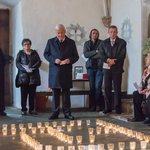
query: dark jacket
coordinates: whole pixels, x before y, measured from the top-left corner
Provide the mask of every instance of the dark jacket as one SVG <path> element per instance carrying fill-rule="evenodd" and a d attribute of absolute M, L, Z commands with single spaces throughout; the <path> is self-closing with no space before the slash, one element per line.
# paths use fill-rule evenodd
<path fill-rule="evenodd" d="M 46 59 L 49 63 L 49 87 L 52 88 L 72 88 L 72 64 L 76 62 L 79 58 L 77 51 L 76 46 L 74 41 L 70 39 L 69 39 L 66 35 L 65 40 L 62 44 L 60 48 L 58 38 L 56 37 L 48 40 L 44 53 L 45 60 Z M 62 61 L 66 59 L 70 59 L 70 64 L 61 65 L 55 64 L 55 60 L 58 59 L 62 60 Z"/>
<path fill-rule="evenodd" d="M 40 76 L 39 72 L 39 68 L 41 65 L 41 60 L 37 52 L 35 51 L 37 50 L 31 50 L 31 53 L 29 59 L 26 53 L 24 53 L 24 50 L 20 50 L 18 54 L 17 55 L 16 61 L 16 65 L 18 69 L 17 79 L 16 81 L 18 86 L 20 86 L 26 84 L 30 84 L 28 83 L 32 84 L 37 85 L 37 86 L 41 84 Z M 30 69 L 31 68 L 35 68 L 34 69 L 32 73 L 27 73 L 26 70 L 21 66 L 23 65 L 28 65 Z"/>
<path fill-rule="evenodd" d="M 95 52 L 97 51 L 96 50 L 100 50 L 100 43 L 103 41 L 98 39 L 97 44 L 96 42 L 95 50 L 93 50 L 91 52 L 90 48 L 91 44 L 91 40 L 85 42 L 84 46 L 84 50 L 83 53 L 86 58 L 89 58 L 87 62 L 86 63 L 86 67 L 87 69 L 91 67 L 92 67 L 92 59 L 93 59 L 97 58 L 98 60 L 98 67 L 101 71 L 102 70 L 103 62 L 100 58 L 99 54 Z"/>
<path fill-rule="evenodd" d="M 110 42 L 110 38 L 107 39 L 102 42 L 100 46 L 100 50 L 99 55 L 102 60 L 106 63 L 108 58 L 113 59 L 118 59 L 115 61 L 115 65 L 113 65 L 109 68 L 111 69 L 104 69 L 104 72 L 107 72 L 112 71 L 114 73 L 122 73 L 124 72 L 123 68 L 124 62 L 124 60 L 126 56 L 126 42 L 124 40 L 117 37 L 115 41 L 115 43 L 112 48 Z"/>

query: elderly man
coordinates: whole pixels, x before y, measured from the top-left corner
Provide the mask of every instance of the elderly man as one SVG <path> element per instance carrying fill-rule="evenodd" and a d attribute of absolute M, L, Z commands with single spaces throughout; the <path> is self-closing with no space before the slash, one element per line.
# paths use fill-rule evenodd
<path fill-rule="evenodd" d="M 111 112 L 112 112 L 111 92 L 112 86 L 112 82 L 113 80 L 114 88 L 114 105 L 116 113 L 119 114 L 121 113 L 121 89 L 122 77 L 122 73 L 124 72 L 123 68 L 124 62 L 124 60 L 126 56 L 126 42 L 122 39 L 121 39 L 117 36 L 118 32 L 117 27 L 115 26 L 110 26 L 108 30 L 108 33 L 110 37 L 102 42 L 100 48 L 100 58 L 103 60 L 104 64 L 103 68 L 104 72 L 104 83 L 105 97 L 104 95 L 105 101 L 105 109 L 104 114 Z"/>
<path fill-rule="evenodd" d="M 74 118 L 71 114 L 70 107 L 70 88 L 72 88 L 72 64 L 74 64 L 79 58 L 76 47 L 75 42 L 67 37 L 65 34 L 66 33 L 65 28 L 62 24 L 58 24 L 55 28 L 56 32 L 56 37 L 53 38 L 48 40 L 44 53 L 45 60 L 46 59 L 49 63 L 49 88 L 52 88 L 52 93 L 53 97 L 52 102 L 52 113 L 49 119 L 58 119 L 60 103 L 60 92 L 62 88 L 62 96 L 63 112 L 65 116 L 66 119 L 74 120 Z"/>

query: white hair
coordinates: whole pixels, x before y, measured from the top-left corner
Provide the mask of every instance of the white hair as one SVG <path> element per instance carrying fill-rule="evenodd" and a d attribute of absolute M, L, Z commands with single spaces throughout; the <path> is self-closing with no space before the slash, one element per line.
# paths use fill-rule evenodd
<path fill-rule="evenodd" d="M 62 29 L 66 31 L 64 25 L 60 24 L 59 24 L 55 26 L 55 30 L 57 30 Z"/>

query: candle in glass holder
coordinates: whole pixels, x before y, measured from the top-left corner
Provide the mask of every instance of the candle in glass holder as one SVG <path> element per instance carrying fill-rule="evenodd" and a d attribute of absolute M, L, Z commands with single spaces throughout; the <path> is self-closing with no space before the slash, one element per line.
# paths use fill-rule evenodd
<path fill-rule="evenodd" d="M 89 126 L 90 126 L 90 120 L 86 120 L 86 125 Z"/>
<path fill-rule="evenodd" d="M 77 126 L 81 126 L 82 122 L 81 120 L 77 120 Z"/>
<path fill-rule="evenodd" d="M 124 142 L 119 142 L 118 144 L 119 150 L 124 150 L 125 144 Z"/>
<path fill-rule="evenodd" d="M 113 128 L 112 130 L 114 135 L 115 134 L 116 134 L 117 131 L 116 128 Z"/>
<path fill-rule="evenodd" d="M 66 125 L 66 121 L 64 121 L 60 122 L 62 123 L 62 127 L 65 127 Z"/>
<path fill-rule="evenodd" d="M 130 150 L 135 150 L 136 146 L 136 142 L 130 142 Z"/>
<path fill-rule="evenodd" d="M 62 126 L 61 128 L 61 126 L 57 126 L 57 130 L 60 131 L 61 131 Z"/>
<path fill-rule="evenodd" d="M 19 129 L 21 130 L 24 126 L 24 124 L 19 124 Z"/>
<path fill-rule="evenodd" d="M 7 129 L 2 129 L 3 136 L 7 136 Z"/>
<path fill-rule="evenodd" d="M 103 121 L 103 125 L 101 126 L 105 127 L 107 123 L 105 122 L 107 121 Z"/>
<path fill-rule="evenodd" d="M 88 130 L 89 134 L 93 134 L 93 128 L 88 128 Z"/>
<path fill-rule="evenodd" d="M 45 150 L 52 150 L 52 145 L 46 145 L 45 148 Z"/>
<path fill-rule="evenodd" d="M 71 132 L 72 127 L 70 126 L 72 125 L 67 125 L 67 131 L 70 132 Z"/>
<path fill-rule="evenodd" d="M 3 129 L 6 130 L 7 130 L 7 124 L 3 124 Z"/>
<path fill-rule="evenodd" d="M 74 126 L 74 121 L 72 119 L 70 122 L 70 126 Z"/>
<path fill-rule="evenodd" d="M 133 133 L 132 130 L 127 130 L 127 136 L 130 136 L 128 137 L 132 136 Z"/>
<path fill-rule="evenodd" d="M 68 136 L 68 144 L 73 144 L 73 136 Z"/>
<path fill-rule="evenodd" d="M 53 122 L 52 123 L 53 127 L 55 128 L 57 126 L 57 122 L 55 121 Z"/>
<path fill-rule="evenodd" d="M 32 127 L 32 128 L 31 131 L 32 129 L 32 134 L 36 134 L 36 127 Z"/>
<path fill-rule="evenodd" d="M 43 144 L 39 144 L 39 149 L 37 150 L 43 150 Z"/>
<path fill-rule="evenodd" d="M 132 131 L 132 137 L 136 137 L 137 131 Z"/>
<path fill-rule="evenodd" d="M 109 143 L 108 145 L 107 143 L 108 149 L 109 150 L 114 150 L 114 144 L 113 143 Z"/>
<path fill-rule="evenodd" d="M 77 144 L 82 144 L 82 136 L 78 135 L 77 137 L 76 135 Z"/>
<path fill-rule="evenodd" d="M 11 131 L 12 135 L 16 135 L 16 128 L 12 128 Z"/>
<path fill-rule="evenodd" d="M 22 133 L 26 133 L 26 128 L 22 128 L 21 131 Z"/>
<path fill-rule="evenodd" d="M 96 119 L 96 124 L 98 127 L 99 123 L 99 119 Z"/>
<path fill-rule="evenodd" d="M 11 129 L 14 129 L 15 128 L 15 124 L 11 124 Z"/>
<path fill-rule="evenodd" d="M 44 134 L 45 128 L 46 127 L 40 127 L 40 133 L 43 134 Z"/>
<path fill-rule="evenodd" d="M 98 150 L 104 150 L 104 144 L 98 144 Z"/>
<path fill-rule="evenodd" d="M 39 130 L 42 126 L 42 123 L 40 122 L 37 123 L 37 127 Z"/>
<path fill-rule="evenodd" d="M 148 144 L 149 140 L 149 136 L 145 135 L 144 138 L 144 139 Z"/>
<path fill-rule="evenodd" d="M 120 133 L 123 133 L 123 127 L 120 127 L 119 130 Z"/>
<path fill-rule="evenodd" d="M 141 148 L 142 150 L 146 150 L 147 144 L 147 142 L 145 141 L 140 141 Z"/>
<path fill-rule="evenodd" d="M 109 134 L 109 127 L 105 126 L 104 130 L 105 134 Z"/>
<path fill-rule="evenodd" d="M 45 128 L 48 128 L 49 126 L 49 122 L 45 122 Z"/>
<path fill-rule="evenodd" d="M 101 127 L 96 127 L 96 131 L 97 135 L 100 135 L 101 133 Z"/>
<path fill-rule="evenodd" d="M 68 146 L 68 150 L 75 150 L 75 146 Z"/>
<path fill-rule="evenodd" d="M 68 135 L 65 135 L 65 141 L 67 144 L 68 140 Z"/>
<path fill-rule="evenodd" d="M 78 148 L 78 150 L 85 150 L 85 145 L 79 145 Z"/>
<path fill-rule="evenodd" d="M 32 127 L 32 123 L 28 123 L 28 129 L 31 129 Z"/>
<path fill-rule="evenodd" d="M 64 146 L 57 146 L 57 150 L 64 150 Z"/>
<path fill-rule="evenodd" d="M 99 126 L 102 126 L 103 124 L 103 120 L 99 120 Z"/>
<path fill-rule="evenodd" d="M 88 150 L 95 150 L 95 145 L 88 145 Z"/>
<path fill-rule="evenodd" d="M 89 135 L 89 139 L 90 143 L 94 143 L 95 139 L 95 135 Z"/>

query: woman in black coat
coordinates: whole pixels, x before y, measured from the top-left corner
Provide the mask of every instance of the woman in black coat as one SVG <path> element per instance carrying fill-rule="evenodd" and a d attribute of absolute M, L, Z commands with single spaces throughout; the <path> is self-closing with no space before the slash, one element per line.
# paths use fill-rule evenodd
<path fill-rule="evenodd" d="M 2 51 L 0 47 L 0 116 L 4 116 L 7 114 L 3 111 L 5 110 L 4 95 L 4 70 L 5 64 L 6 62 Z"/>
<path fill-rule="evenodd" d="M 27 97 L 29 94 L 29 113 L 32 115 L 37 115 L 36 111 L 34 111 L 34 101 L 35 97 L 36 87 L 40 85 L 41 83 L 39 71 L 39 68 L 41 64 L 41 60 L 38 54 L 35 50 L 30 49 L 31 47 L 31 41 L 28 39 L 23 39 L 22 43 L 23 49 L 22 51 L 21 49 L 17 55 L 16 61 L 16 65 L 18 69 L 18 73 L 16 79 L 16 87 L 21 87 L 21 101 L 22 111 L 22 115 L 26 115 L 27 107 L 26 109 Z"/>

